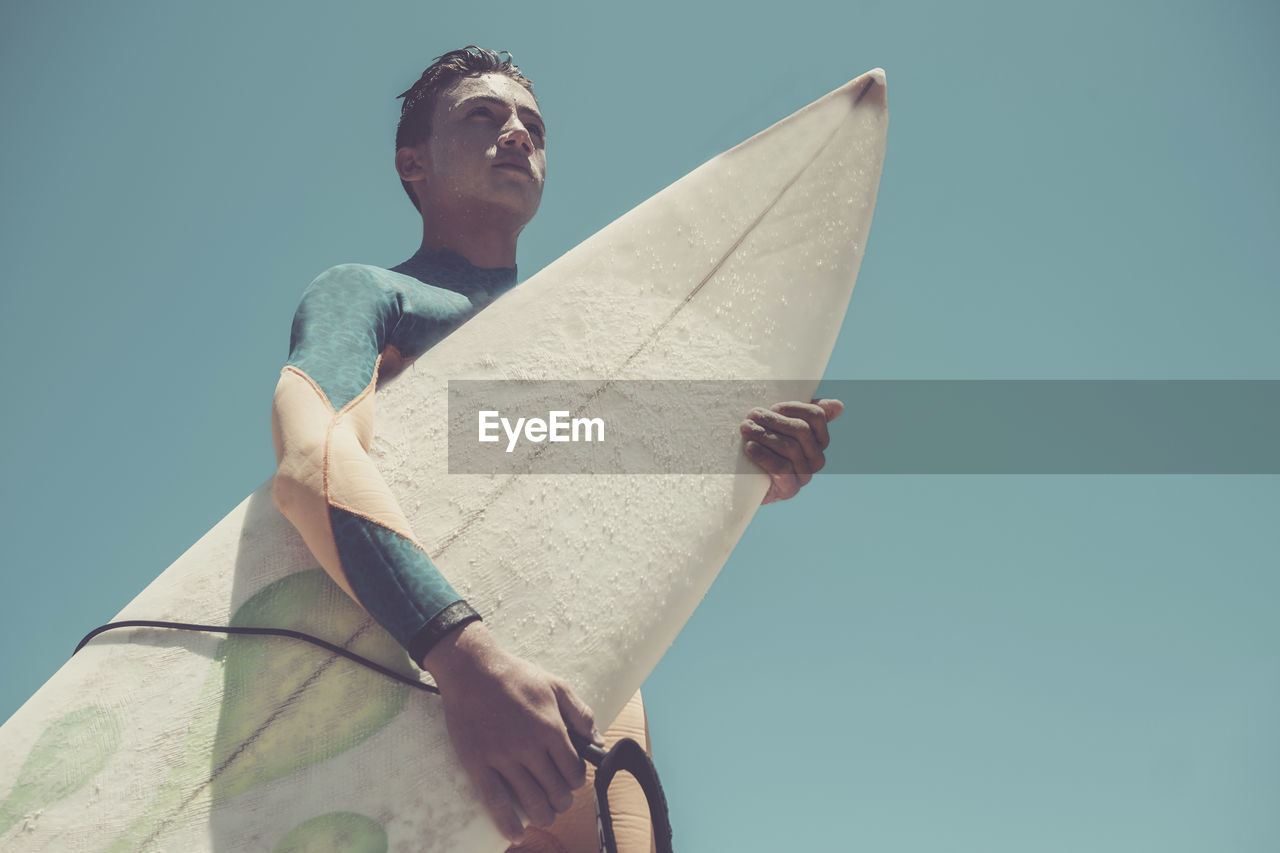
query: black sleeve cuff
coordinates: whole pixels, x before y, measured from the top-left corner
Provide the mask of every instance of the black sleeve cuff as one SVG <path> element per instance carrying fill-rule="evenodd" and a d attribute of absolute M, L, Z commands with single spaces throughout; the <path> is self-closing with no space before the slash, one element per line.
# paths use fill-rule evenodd
<path fill-rule="evenodd" d="M 419 666 L 429 651 L 449 632 L 469 622 L 481 620 L 481 616 L 462 599 L 447 606 L 423 626 L 412 638 L 407 649 L 413 661 Z"/>

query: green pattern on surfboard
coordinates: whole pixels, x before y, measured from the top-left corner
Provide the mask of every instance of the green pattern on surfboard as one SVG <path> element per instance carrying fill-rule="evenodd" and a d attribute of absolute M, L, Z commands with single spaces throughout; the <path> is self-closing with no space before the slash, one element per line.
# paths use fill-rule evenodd
<path fill-rule="evenodd" d="M 336 756 L 371 737 L 403 709 L 410 688 L 373 671 L 300 642 L 274 638 L 231 636 L 220 645 L 219 656 L 225 667 L 224 697 L 214 750 L 214 801 L 240 794 L 254 786 L 277 779 Z M 319 568 L 289 576 L 257 592 L 234 615 L 231 625 L 286 627 L 327 638 L 341 637 L 345 648 L 413 678 L 418 674 L 404 651 Z"/>
<path fill-rule="evenodd" d="M 120 733 L 117 719 L 111 711 L 97 706 L 88 706 L 73 711 L 57 719 L 39 736 L 19 771 L 13 790 L 0 806 L 0 835 L 6 833 L 22 816 L 44 808 L 76 792 L 104 769 L 119 745 Z"/>
<path fill-rule="evenodd" d="M 202 810 L 188 808 L 197 801 L 221 802 L 334 757 L 372 737 L 404 708 L 410 688 L 302 641 L 283 638 L 232 635 L 221 642 L 181 759 L 173 763 L 169 779 L 160 786 L 144 814 L 109 847 L 107 853 L 156 849 L 160 838 Z M 286 576 L 257 592 L 234 613 L 230 625 L 287 628 L 322 637 L 412 678 L 418 673 L 405 652 L 318 567 Z"/>
<path fill-rule="evenodd" d="M 385 853 L 388 849 L 388 839 L 385 831 L 381 825 L 369 817 L 354 812 L 332 812 L 310 819 L 291 830 L 274 849 L 271 853 L 332 853 L 339 850 L 345 853 Z"/>

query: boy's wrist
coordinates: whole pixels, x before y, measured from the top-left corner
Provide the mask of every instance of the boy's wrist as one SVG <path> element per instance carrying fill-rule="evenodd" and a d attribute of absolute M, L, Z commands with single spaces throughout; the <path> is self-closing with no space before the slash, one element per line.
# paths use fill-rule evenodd
<path fill-rule="evenodd" d="M 449 631 L 437 641 L 421 660 L 421 667 L 432 675 L 439 686 L 444 689 L 445 684 L 465 672 L 474 672 L 497 649 L 497 641 L 482 622 L 477 619 L 460 625 Z"/>

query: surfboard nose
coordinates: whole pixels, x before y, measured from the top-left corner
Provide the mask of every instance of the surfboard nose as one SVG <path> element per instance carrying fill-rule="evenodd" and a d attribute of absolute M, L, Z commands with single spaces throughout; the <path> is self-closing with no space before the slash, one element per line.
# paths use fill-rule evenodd
<path fill-rule="evenodd" d="M 887 107 L 887 91 L 886 76 L 883 68 L 875 68 L 854 79 L 850 84 L 854 97 L 854 106 L 862 106 L 883 109 Z"/>

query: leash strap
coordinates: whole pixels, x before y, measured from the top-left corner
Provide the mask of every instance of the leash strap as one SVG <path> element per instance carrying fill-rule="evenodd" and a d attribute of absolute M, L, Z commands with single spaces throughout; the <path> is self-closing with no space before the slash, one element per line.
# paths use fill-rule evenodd
<path fill-rule="evenodd" d="M 617 853 L 617 846 L 608 799 L 608 787 L 616 773 L 624 770 L 632 774 L 640 785 L 647 799 L 658 853 L 672 853 L 672 833 L 667 802 L 654 765 L 646 751 L 632 738 L 624 738 L 616 743 L 604 756 L 597 768 L 594 785 L 601 846 L 601 853 Z"/>

